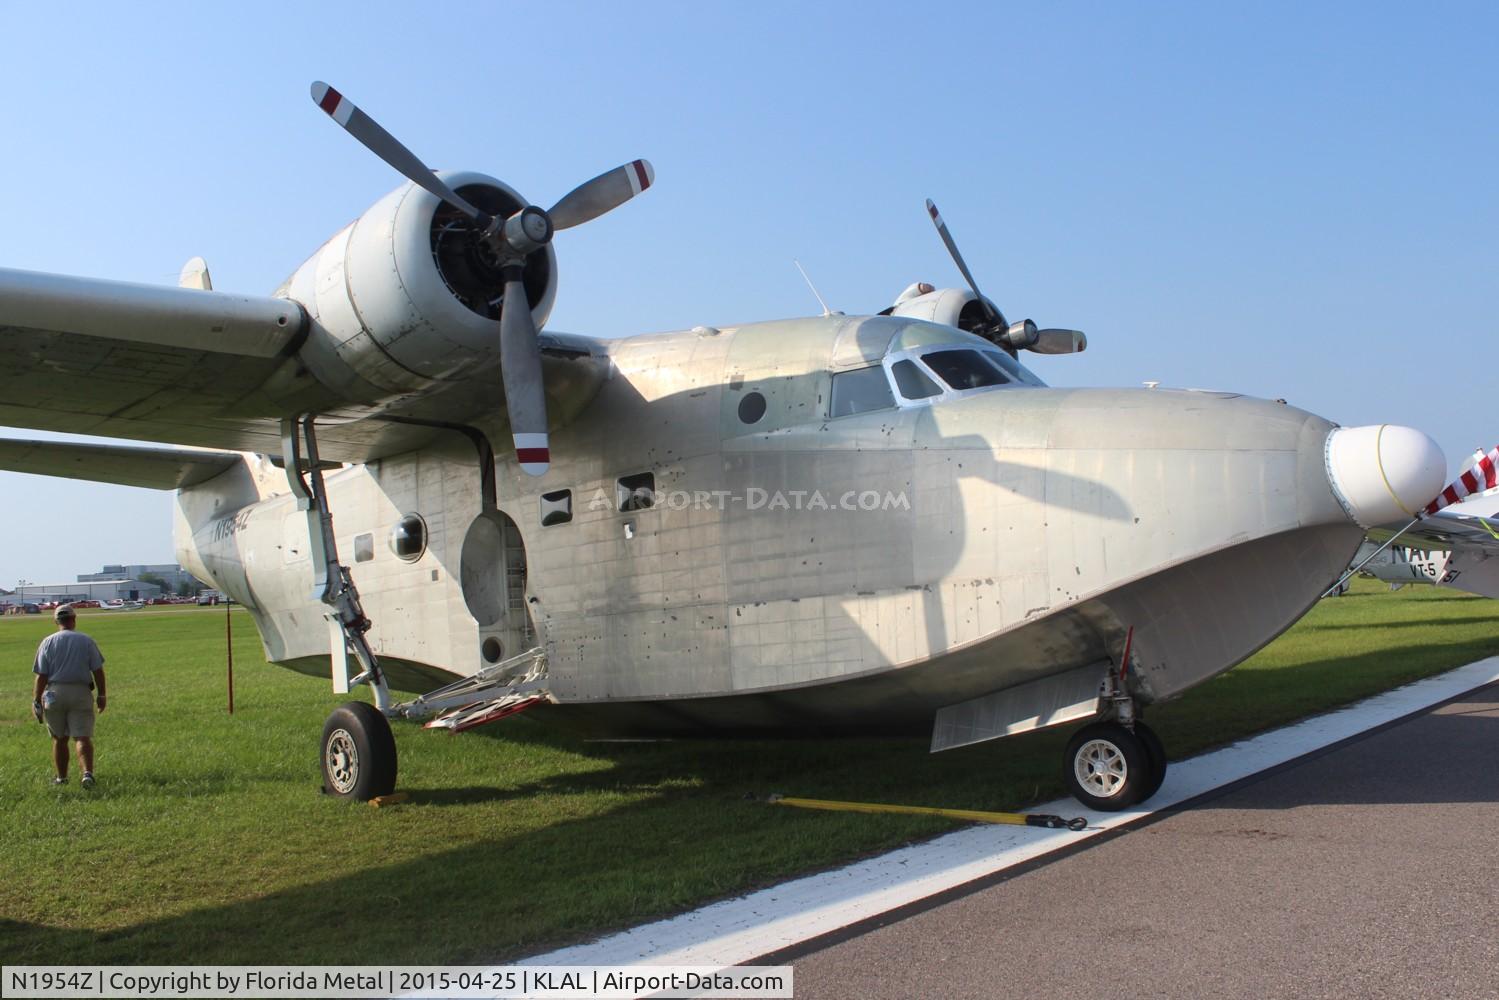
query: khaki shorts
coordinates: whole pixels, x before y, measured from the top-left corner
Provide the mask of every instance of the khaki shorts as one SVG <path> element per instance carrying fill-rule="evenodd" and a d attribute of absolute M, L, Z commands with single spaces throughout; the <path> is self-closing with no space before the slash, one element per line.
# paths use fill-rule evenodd
<path fill-rule="evenodd" d="M 55 738 L 92 739 L 95 723 L 94 703 L 90 686 L 83 683 L 49 684 L 47 691 L 54 699 L 52 705 L 44 709 L 44 718 L 49 732 Z"/>

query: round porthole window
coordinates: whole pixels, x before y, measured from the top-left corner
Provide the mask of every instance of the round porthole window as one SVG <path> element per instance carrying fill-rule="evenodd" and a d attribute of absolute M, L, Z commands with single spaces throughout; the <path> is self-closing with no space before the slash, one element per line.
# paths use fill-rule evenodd
<path fill-rule="evenodd" d="M 487 637 L 481 645 L 481 653 L 487 663 L 497 663 L 501 660 L 503 652 L 503 647 L 500 641 L 496 638 L 492 637 Z"/>
<path fill-rule="evenodd" d="M 418 514 L 409 514 L 402 517 L 393 530 L 391 537 L 391 549 L 397 557 L 409 562 L 415 562 L 424 554 L 427 544 L 427 529 L 424 521 Z"/>
<path fill-rule="evenodd" d="M 743 397 L 738 407 L 738 415 L 742 422 L 749 424 L 754 424 L 764 416 L 767 408 L 766 399 L 761 393 L 753 391 Z"/>

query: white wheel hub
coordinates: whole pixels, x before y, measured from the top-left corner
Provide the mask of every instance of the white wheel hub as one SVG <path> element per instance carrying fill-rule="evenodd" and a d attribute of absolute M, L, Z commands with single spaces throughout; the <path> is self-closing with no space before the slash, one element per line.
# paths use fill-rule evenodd
<path fill-rule="evenodd" d="M 330 783 L 338 794 L 350 794 L 358 779 L 359 767 L 359 756 L 353 737 L 346 729 L 339 728 L 329 735 L 325 748 L 325 764 Z"/>
<path fill-rule="evenodd" d="M 1104 799 L 1114 797 L 1121 792 L 1129 776 L 1127 762 L 1121 749 L 1113 742 L 1103 739 L 1092 739 L 1081 745 L 1074 758 L 1074 771 L 1078 784 L 1091 795 Z"/>

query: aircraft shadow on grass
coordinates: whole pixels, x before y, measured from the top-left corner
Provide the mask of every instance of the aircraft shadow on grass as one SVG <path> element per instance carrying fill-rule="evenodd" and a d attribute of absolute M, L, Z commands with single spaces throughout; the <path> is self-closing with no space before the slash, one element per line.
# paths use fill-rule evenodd
<path fill-rule="evenodd" d="M 1469 617 L 1443 618 L 1436 622 L 1430 621 L 1390 621 L 1380 622 L 1377 627 L 1382 630 L 1400 628 L 1429 627 L 1434 624 L 1443 625 L 1463 625 L 1492 623 L 1496 620 L 1493 615 L 1478 615 Z M 1318 631 L 1355 630 L 1360 631 L 1369 629 L 1369 625 L 1349 623 L 1350 624 L 1319 624 L 1312 627 Z M 1489 600 L 1486 598 L 1480 598 L 1475 596 L 1473 600 Z"/>
<path fill-rule="evenodd" d="M 1061 792 L 1053 750 L 1040 745 L 1062 735 L 1047 732 L 933 757 L 916 741 L 597 743 L 570 742 L 537 726 L 514 726 L 493 736 L 556 744 L 613 766 L 584 774 L 561 775 L 509 788 L 410 789 L 408 810 L 606 791 L 659 791 L 660 795 L 597 813 L 380 866 L 377 830 L 364 848 L 374 863 L 354 873 L 265 894 L 249 883 L 235 890 L 232 871 L 203 872 L 218 893 L 240 891 L 254 897 L 110 930 L 56 928 L 13 920 L 0 922 L 0 938 L 8 961 L 18 964 L 307 963 L 378 961 L 385 963 L 488 962 L 512 958 L 586 936 L 613 922 L 638 923 L 794 875 L 754 831 L 807 845 L 796 867 L 806 871 L 848 861 L 867 847 L 840 850 L 833 846 L 866 823 L 883 823 L 883 842 L 892 845 L 943 829 L 937 821 L 808 812 L 768 807 L 744 797 L 776 791 L 816 796 L 834 788 L 844 798 L 978 808 L 990 775 L 1008 772 L 1019 788 L 1034 787 L 1039 801 Z M 1405 726 L 1374 735 L 1356 753 L 1331 753 L 1299 766 L 1318 768 L 1318 780 L 1251 786 L 1214 801 L 1212 807 L 1252 811 L 1332 804 L 1444 804 L 1499 801 L 1486 770 L 1499 720 L 1490 710 L 1458 709 L 1416 723 L 1436 738 L 1412 740 Z M 1214 682 L 1234 685 L 1231 700 L 1257 698 L 1282 682 L 1250 670 Z M 589 897 L 599 886 L 629 893 L 626 911 L 601 919 Z M 690 825 L 662 818 L 660 798 L 700 800 Z M 1495 640 L 1474 640 L 1449 647 L 1458 663 L 1496 654 Z M 1309 670 L 1357 671 L 1366 656 L 1308 663 Z M 274 856 L 278 842 L 273 836 L 256 839 L 250 849 Z M 356 925 L 366 951 L 351 957 L 346 948 Z M 1366 762 L 1372 749 L 1389 757 L 1389 764 L 1370 769 Z M 1165 717 L 1161 728 L 1188 729 L 1192 722 Z M 837 903 L 843 890 L 833 890 L 824 902 Z"/>

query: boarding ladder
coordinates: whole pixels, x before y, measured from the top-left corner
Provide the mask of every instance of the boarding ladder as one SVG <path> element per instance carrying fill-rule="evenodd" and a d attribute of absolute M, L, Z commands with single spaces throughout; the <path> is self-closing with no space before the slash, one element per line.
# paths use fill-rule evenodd
<path fill-rule="evenodd" d="M 415 720 L 428 719 L 424 728 L 443 728 L 459 732 L 502 719 L 543 703 L 554 701 L 547 688 L 548 676 L 546 655 L 542 648 L 536 647 L 483 669 L 475 674 L 396 706 L 392 714 Z"/>

